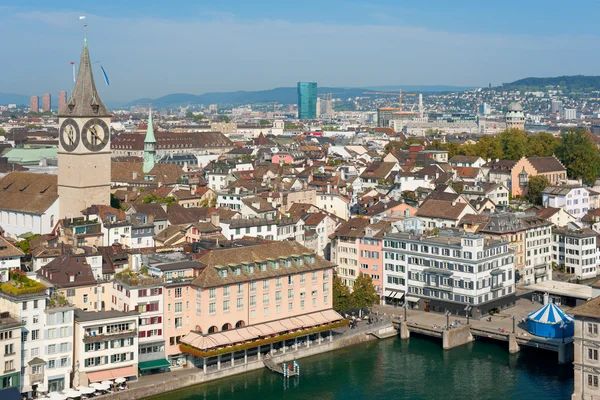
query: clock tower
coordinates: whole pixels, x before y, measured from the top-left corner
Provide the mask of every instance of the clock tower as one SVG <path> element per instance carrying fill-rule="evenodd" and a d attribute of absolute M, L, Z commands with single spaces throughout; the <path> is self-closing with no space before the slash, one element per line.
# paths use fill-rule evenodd
<path fill-rule="evenodd" d="M 68 102 L 59 109 L 58 189 L 60 218 L 69 218 L 81 216 L 81 211 L 92 205 L 110 205 L 111 167 L 110 134 L 110 119 L 111 115 L 103 103 L 95 86 L 87 43 L 85 38 L 75 85 Z"/>

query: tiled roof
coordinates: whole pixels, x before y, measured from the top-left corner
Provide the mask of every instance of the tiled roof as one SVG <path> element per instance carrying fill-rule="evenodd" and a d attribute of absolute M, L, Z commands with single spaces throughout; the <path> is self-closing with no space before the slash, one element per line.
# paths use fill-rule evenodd
<path fill-rule="evenodd" d="M 548 157 L 535 157 L 526 159 L 532 164 L 538 173 L 559 172 L 566 172 L 566 168 L 562 164 L 556 157 L 552 156 Z"/>
<path fill-rule="evenodd" d="M 421 217 L 436 218 L 452 220 L 457 220 L 468 205 L 469 204 L 456 202 L 455 202 L 453 206 L 452 201 L 437 200 L 431 199 L 425 201 L 417 211 L 416 216 Z"/>
<path fill-rule="evenodd" d="M 152 185 L 157 185 L 160 183 L 164 185 L 174 185 L 184 173 L 180 166 L 173 164 L 165 164 L 157 163 L 149 173 L 145 174 L 143 171 L 143 163 L 129 162 L 111 162 L 111 178 L 112 182 L 141 183 Z M 149 180 L 145 179 L 145 176 L 155 176 L 154 180 Z"/>
<path fill-rule="evenodd" d="M 0 257 L 5 258 L 15 257 L 19 257 L 24 256 L 24 252 L 14 246 L 1 236 L 0 237 Z"/>
<path fill-rule="evenodd" d="M 87 263 L 85 255 L 78 255 L 64 254 L 54 259 L 39 270 L 36 274 L 57 287 L 70 287 L 85 286 L 95 284 L 96 280 L 92 272 L 91 266 Z"/>
<path fill-rule="evenodd" d="M 367 168 L 360 176 L 361 178 L 376 179 L 383 179 L 387 178 L 390 173 L 396 164 L 397 163 L 391 162 L 374 162 L 367 166 Z"/>
<path fill-rule="evenodd" d="M 247 281 L 314 271 L 334 267 L 334 265 L 298 243 L 294 241 L 282 241 L 246 247 L 214 250 L 197 260 L 207 266 L 191 284 L 204 288 L 213 287 Z M 316 260 L 313 264 L 305 262 L 301 265 L 292 260 L 291 266 L 286 267 L 278 259 L 294 256 L 302 256 L 308 253 L 312 254 Z M 243 263 L 254 264 L 254 273 L 248 273 L 243 267 L 241 274 L 236 276 L 229 266 L 234 265 L 242 266 Z M 272 259 L 280 268 L 275 269 L 270 266 L 263 273 L 256 264 L 259 261 L 265 262 Z M 217 267 L 228 269 L 227 277 L 221 277 L 218 273 Z"/>
<path fill-rule="evenodd" d="M 6 210 L 36 214 L 42 214 L 58 199 L 57 184 L 57 175 L 42 174 L 23 172 L 13 172 L 0 179 L 0 210 Z"/>

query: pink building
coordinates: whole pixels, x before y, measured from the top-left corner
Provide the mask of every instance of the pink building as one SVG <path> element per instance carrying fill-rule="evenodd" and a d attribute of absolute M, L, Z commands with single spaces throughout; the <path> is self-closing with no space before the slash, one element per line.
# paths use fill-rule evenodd
<path fill-rule="evenodd" d="M 332 310 L 332 293 L 333 265 L 294 241 L 283 241 L 232 249 L 225 249 L 212 251 L 198 260 L 206 266 L 191 284 L 192 288 L 189 299 L 194 302 L 190 312 L 185 306 L 183 314 L 187 321 L 188 315 L 193 332 L 188 333 L 181 341 L 183 351 L 191 355 L 195 365 L 205 368 L 215 365 L 220 368 L 223 361 L 234 363 L 239 356 L 246 362 L 248 356 L 267 352 L 274 346 L 283 345 L 276 340 L 282 335 L 300 337 L 313 335 L 312 340 L 316 340 L 317 332 L 330 330 L 332 324 L 341 323 L 341 316 Z M 247 344 L 257 340 L 271 343 L 265 347 L 256 346 L 239 353 L 212 357 L 212 350 L 239 344 Z M 190 328 L 185 325 L 183 331 L 189 332 Z"/>
<path fill-rule="evenodd" d="M 287 153 L 278 153 L 273 155 L 272 159 L 272 163 L 275 164 L 289 164 L 293 163 L 294 160 L 291 154 Z"/>

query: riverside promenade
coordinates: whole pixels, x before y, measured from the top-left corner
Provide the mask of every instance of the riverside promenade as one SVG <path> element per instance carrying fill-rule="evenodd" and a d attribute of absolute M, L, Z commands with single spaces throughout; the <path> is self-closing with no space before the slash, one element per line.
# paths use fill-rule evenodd
<path fill-rule="evenodd" d="M 214 366 L 210 367 L 204 372 L 202 368 L 192 367 L 180 369 L 165 373 L 139 377 L 137 381 L 128 383 L 129 389 L 125 391 L 113 393 L 102 397 L 108 400 L 125 400 L 140 399 L 175 391 L 186 387 L 200 384 L 259 369 L 265 368 L 264 361 L 257 356 L 249 357 L 246 364 L 233 364 L 229 362 L 222 362 L 219 367 Z M 398 335 L 389 317 L 382 317 L 380 321 L 370 324 L 361 321 L 356 328 L 345 327 L 333 329 L 333 334 L 318 341 L 308 341 L 289 346 L 268 353 L 269 357 L 274 363 L 278 364 L 328 352 L 365 342 Z"/>

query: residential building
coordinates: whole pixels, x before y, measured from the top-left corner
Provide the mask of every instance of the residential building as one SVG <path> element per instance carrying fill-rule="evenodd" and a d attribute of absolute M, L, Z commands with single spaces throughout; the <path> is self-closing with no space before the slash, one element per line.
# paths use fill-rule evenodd
<path fill-rule="evenodd" d="M 454 314 L 464 314 L 466 305 L 472 305 L 471 316 L 480 317 L 492 309 L 501 308 L 514 304 L 515 299 L 514 253 L 510 250 L 507 242 L 487 239 L 482 235 L 464 234 L 460 236 L 417 236 L 401 233 L 386 235 L 384 239 L 384 301 L 393 302 L 406 296 L 406 301 L 414 307 L 427 311 L 450 312 Z"/>
<path fill-rule="evenodd" d="M 349 219 L 350 215 L 350 200 L 345 196 L 341 194 L 337 193 L 330 192 L 326 193 L 322 192 L 316 194 L 316 200 L 315 205 L 319 208 L 340 218 L 345 221 Z"/>
<path fill-rule="evenodd" d="M 597 274 L 597 267 L 598 263 L 597 256 L 597 233 L 590 229 L 586 229 L 577 231 L 572 231 L 563 227 L 562 229 L 554 229 L 552 233 L 554 241 L 553 246 L 553 260 L 559 268 L 563 269 L 568 274 L 573 274 L 577 279 L 582 280 L 595 278 Z"/>
<path fill-rule="evenodd" d="M 67 100 L 67 92 L 65 91 L 59 91 L 58 94 L 58 108 L 59 110 L 66 106 Z"/>
<path fill-rule="evenodd" d="M 298 119 L 316 119 L 317 117 L 316 113 L 317 95 L 317 82 L 298 82 L 297 86 L 298 104 Z"/>
<path fill-rule="evenodd" d="M 45 112 L 50 112 L 51 110 L 51 95 L 48 93 L 42 95 L 42 111 Z"/>
<path fill-rule="evenodd" d="M 154 277 L 129 270 L 125 270 L 115 275 L 110 287 L 112 293 L 111 298 L 110 309 L 126 312 L 134 310 L 139 312 L 138 343 L 138 366 L 141 374 L 161 372 L 170 366 L 165 356 L 164 315 L 163 287 L 165 280 L 160 277 Z"/>
<path fill-rule="evenodd" d="M 486 162 L 484 159 L 478 156 L 474 156 L 454 155 L 448 162 L 451 166 L 466 167 L 470 167 L 479 168 L 483 166 Z"/>
<path fill-rule="evenodd" d="M 106 380 L 113 380 L 117 378 L 136 379 L 138 372 L 138 324 L 139 312 L 135 311 L 124 312 L 115 310 L 94 312 L 90 311 L 84 311 L 77 309 L 75 313 L 74 336 L 74 356 L 73 387 L 86 386 L 93 382 L 100 382 Z"/>
<path fill-rule="evenodd" d="M 9 281 L 9 275 L 10 271 L 16 270 L 20 270 L 21 264 L 21 258 L 25 255 L 22 250 L 14 246 L 4 238 L 0 235 L 0 283 Z"/>
<path fill-rule="evenodd" d="M 73 348 L 74 344 L 73 340 L 74 312 L 75 308 L 59 296 L 55 296 L 47 302 L 45 312 L 44 337 L 45 371 L 47 375 L 44 386 L 48 392 L 53 392 L 70 389 L 71 385 L 71 374 L 73 371 Z"/>
<path fill-rule="evenodd" d="M 447 228 L 456 227 L 461 218 L 468 214 L 477 214 L 477 210 L 465 201 L 461 201 L 457 199 L 449 201 L 431 198 L 425 201 L 417 211 L 416 216 L 423 221 L 423 224 L 426 229 Z"/>
<path fill-rule="evenodd" d="M 495 206 L 508 206 L 509 202 L 509 191 L 503 183 L 489 183 L 479 182 L 475 184 L 464 184 L 462 193 L 465 198 L 470 201 L 475 201 L 481 198 L 487 198 L 494 202 Z"/>
<path fill-rule="evenodd" d="M 600 297 L 596 297 L 570 310 L 569 314 L 575 317 L 573 342 L 574 390 L 571 400 L 593 400 L 600 397 L 600 372 L 598 368 L 600 345 Z"/>
<path fill-rule="evenodd" d="M 21 335 L 23 323 L 19 320 L 12 317 L 8 311 L 2 311 L 0 315 L 0 390 L 14 387 L 20 390 L 22 357 L 21 358 L 22 348 Z"/>
<path fill-rule="evenodd" d="M 588 213 L 589 209 L 594 208 L 590 201 L 590 192 L 586 187 L 579 185 L 571 185 L 567 186 L 550 186 L 544 189 L 542 193 L 542 204 L 546 207 L 550 207 L 561 208 L 571 215 L 575 216 L 579 220 Z"/>
<path fill-rule="evenodd" d="M 38 113 L 39 111 L 39 97 L 37 96 L 31 96 L 30 99 L 30 110 L 28 110 L 32 113 Z"/>

